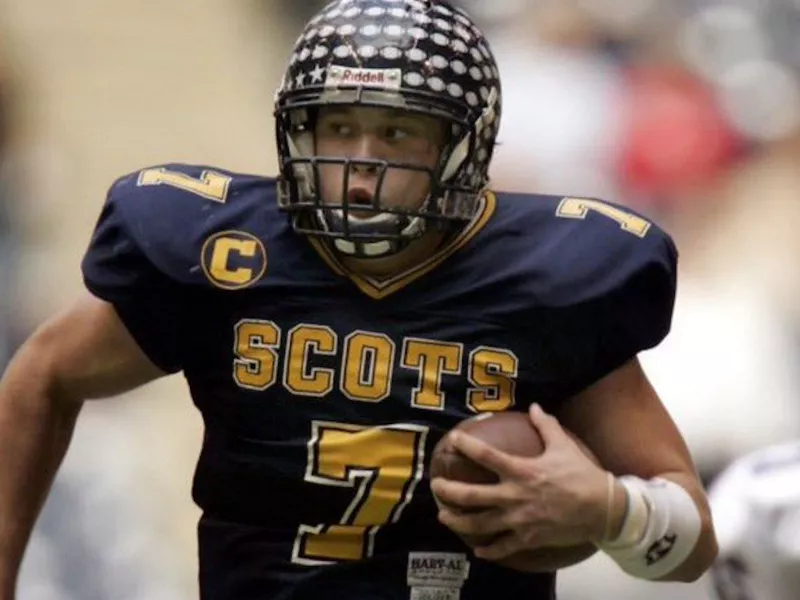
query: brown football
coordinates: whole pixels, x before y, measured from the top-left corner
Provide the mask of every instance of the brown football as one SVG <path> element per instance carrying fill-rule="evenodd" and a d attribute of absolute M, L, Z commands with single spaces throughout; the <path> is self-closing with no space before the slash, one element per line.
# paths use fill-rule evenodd
<path fill-rule="evenodd" d="M 533 457 L 540 455 L 544 449 L 542 440 L 526 413 L 514 412 L 486 413 L 463 421 L 453 430 L 463 431 L 507 453 L 518 456 Z M 584 561 L 598 550 L 593 544 L 587 543 L 573 546 L 547 547 L 519 552 L 497 562 L 507 567 L 530 572 L 554 571 Z M 457 451 L 450 443 L 449 436 L 445 435 L 434 448 L 430 463 L 430 478 L 439 477 L 466 482 L 486 484 L 498 482 L 496 474 L 484 468 Z M 598 464 L 597 458 L 576 436 L 568 431 L 571 437 L 588 457 Z M 487 538 L 479 536 L 462 536 L 468 545 L 473 546 L 487 543 Z"/>

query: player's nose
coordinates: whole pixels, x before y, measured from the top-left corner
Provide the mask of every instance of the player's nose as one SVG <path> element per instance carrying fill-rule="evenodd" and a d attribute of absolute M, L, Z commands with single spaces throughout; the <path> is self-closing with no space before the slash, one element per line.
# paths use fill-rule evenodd
<path fill-rule="evenodd" d="M 381 160 L 384 158 L 381 153 L 381 143 L 377 135 L 366 133 L 357 138 L 353 147 L 351 168 L 354 172 L 363 173 L 377 173 L 378 169 L 378 165 L 358 161 L 366 161 Z"/>

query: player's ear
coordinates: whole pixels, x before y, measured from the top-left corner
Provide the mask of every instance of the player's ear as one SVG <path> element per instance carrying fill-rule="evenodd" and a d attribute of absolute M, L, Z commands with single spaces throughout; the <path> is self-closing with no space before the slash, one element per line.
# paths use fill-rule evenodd
<path fill-rule="evenodd" d="M 445 169 L 452 153 L 453 144 L 460 139 L 460 135 L 461 127 L 457 125 L 448 123 L 442 119 L 435 119 L 436 126 L 435 131 L 434 144 L 438 155 L 439 169 Z"/>
<path fill-rule="evenodd" d="M 437 126 L 436 131 L 436 142 L 441 154 L 451 143 L 456 136 L 455 129 L 459 128 L 450 124 L 442 119 L 436 119 Z"/>

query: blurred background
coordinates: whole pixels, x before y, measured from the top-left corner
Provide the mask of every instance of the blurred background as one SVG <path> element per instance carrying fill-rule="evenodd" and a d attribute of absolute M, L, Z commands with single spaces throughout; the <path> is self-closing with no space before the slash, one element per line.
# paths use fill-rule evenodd
<path fill-rule="evenodd" d="M 689 443 L 704 480 L 709 483 L 735 457 L 753 448 L 800 436 L 800 267 L 800 86 L 800 0 L 462 0 L 492 40 L 504 83 L 504 116 L 493 174 L 496 188 L 599 197 L 626 203 L 655 219 L 675 237 L 682 257 L 674 330 L 660 347 L 643 355 L 643 363 Z M 303 21 L 323 4 L 312 0 L 143 0 L 135 3 L 100 0 L 0 0 L 0 365 L 30 329 L 82 292 L 79 264 L 109 183 L 122 173 L 166 161 L 212 164 L 238 171 L 273 174 L 276 168 L 271 111 L 273 94 Z M 191 475 L 201 438 L 200 423 L 180 378 L 174 377 L 137 391 L 130 398 L 88 405 L 25 559 L 20 600 L 186 600 L 197 597 L 195 531 L 198 514 L 190 499 Z M 708 600 L 708 583 L 655 585 L 636 582 L 600 555 L 560 575 L 561 600 L 617 599 Z"/>

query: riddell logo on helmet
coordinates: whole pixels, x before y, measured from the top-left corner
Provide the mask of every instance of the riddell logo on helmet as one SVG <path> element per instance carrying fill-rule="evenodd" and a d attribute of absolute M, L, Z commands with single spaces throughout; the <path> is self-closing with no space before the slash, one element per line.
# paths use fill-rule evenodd
<path fill-rule="evenodd" d="M 400 88 L 402 79 L 402 73 L 400 69 L 370 69 L 349 67 L 333 65 L 329 67 L 325 84 L 326 87 L 338 87 L 361 86 L 396 90 Z"/>

